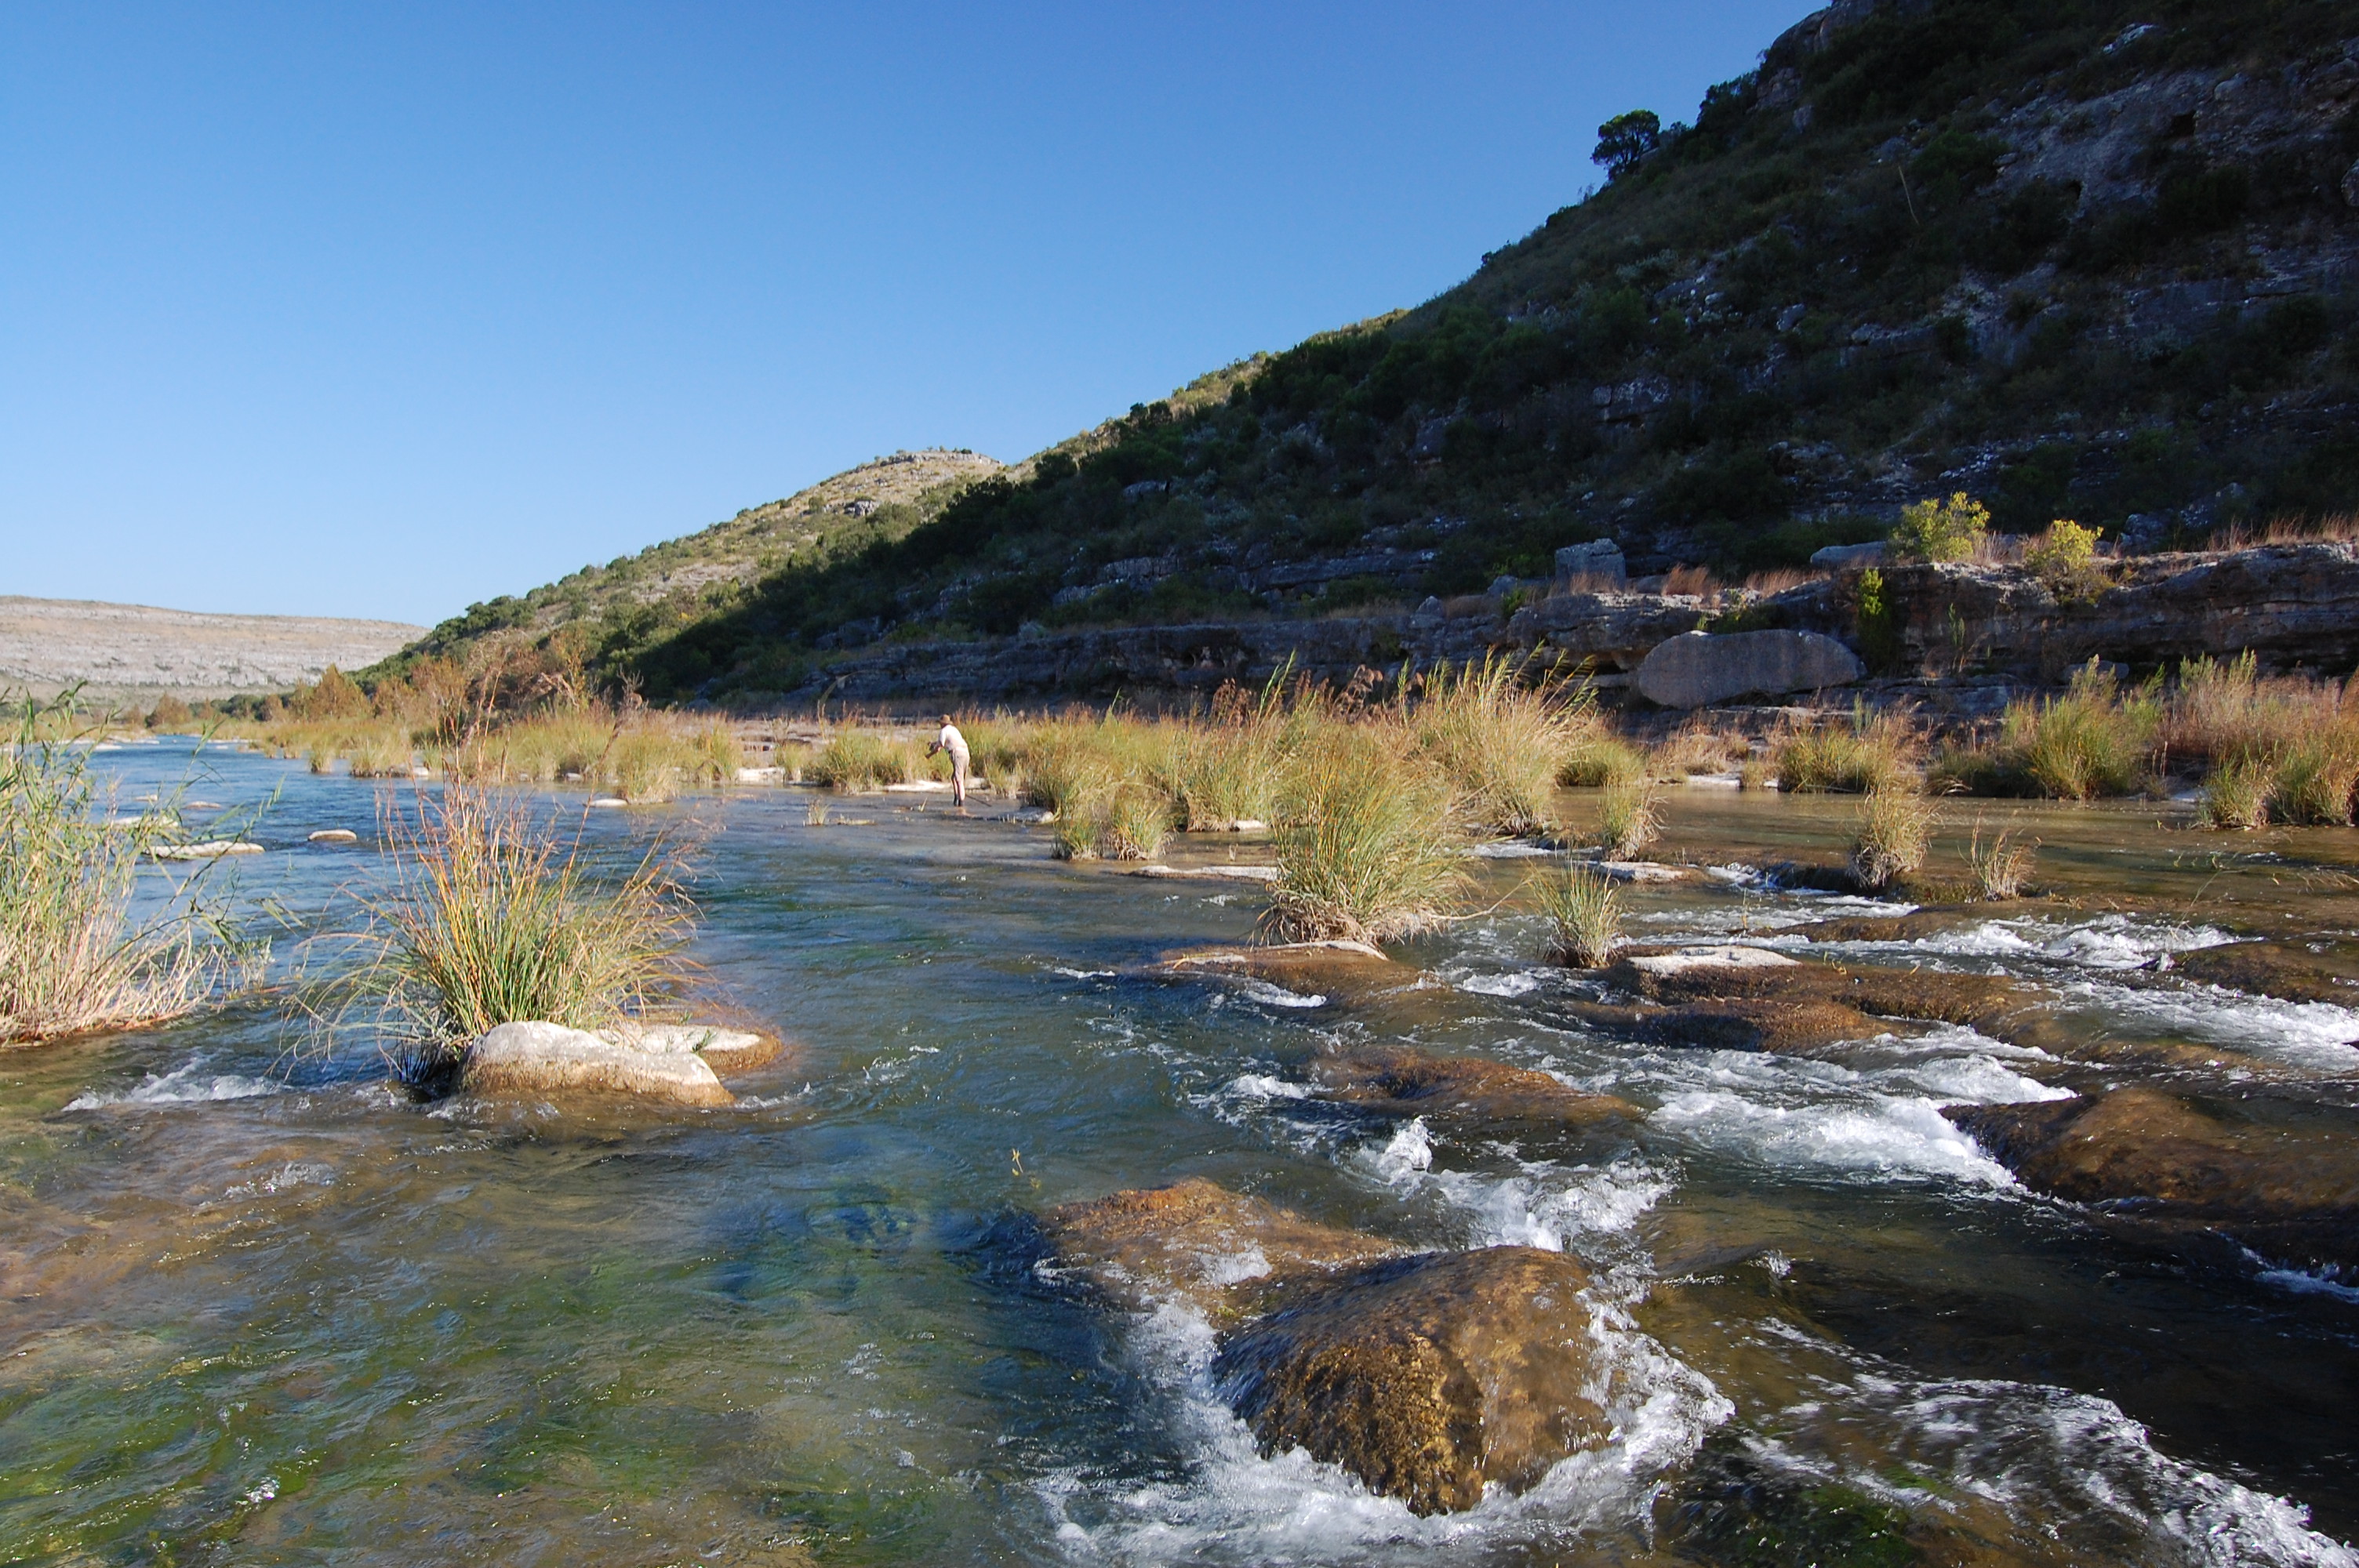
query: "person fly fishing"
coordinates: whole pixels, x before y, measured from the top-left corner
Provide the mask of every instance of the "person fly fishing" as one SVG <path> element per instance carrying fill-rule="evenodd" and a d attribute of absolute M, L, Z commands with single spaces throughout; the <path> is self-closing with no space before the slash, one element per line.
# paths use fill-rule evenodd
<path fill-rule="evenodd" d="M 970 752 L 966 740 L 947 713 L 941 716 L 940 734 L 928 747 L 926 756 L 929 759 L 938 752 L 947 752 L 951 761 L 953 798 L 955 804 L 962 809 L 966 806 L 970 762 Z"/>

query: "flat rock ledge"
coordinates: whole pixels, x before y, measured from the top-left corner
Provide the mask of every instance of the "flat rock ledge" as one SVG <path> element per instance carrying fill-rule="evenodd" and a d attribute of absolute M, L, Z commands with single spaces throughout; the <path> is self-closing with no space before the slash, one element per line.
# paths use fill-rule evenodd
<path fill-rule="evenodd" d="M 546 1022 L 516 1022 L 495 1026 L 471 1044 L 461 1065 L 460 1090 L 486 1097 L 566 1095 L 623 1095 L 696 1107 L 727 1106 L 734 1101 L 714 1069 L 749 1067 L 777 1054 L 777 1044 L 756 1033 L 693 1024 L 628 1024 L 595 1033 Z"/>

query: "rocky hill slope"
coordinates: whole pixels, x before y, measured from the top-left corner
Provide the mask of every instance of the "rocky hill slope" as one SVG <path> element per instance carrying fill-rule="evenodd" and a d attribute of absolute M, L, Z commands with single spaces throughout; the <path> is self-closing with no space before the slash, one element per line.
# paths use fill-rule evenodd
<path fill-rule="evenodd" d="M 201 613 L 120 604 L 0 596 L 0 691 L 45 698 L 77 685 L 91 702 L 146 701 L 168 694 L 187 702 L 284 690 L 299 683 L 315 682 L 331 664 L 348 671 L 369 665 L 419 638 L 425 629 L 398 622 L 319 618 Z"/>
<path fill-rule="evenodd" d="M 1638 574 L 1690 563 L 1734 573 L 1801 562 L 1818 546 L 1879 536 L 1906 501 L 1961 489 L 1989 500 L 2002 527 L 2027 531 L 2072 515 L 2141 550 L 2197 542 L 2226 524 L 2344 509 L 2359 492 L 2359 9 L 2281 0 L 1840 0 L 1771 43 L 1757 71 L 1711 90 L 1690 125 L 1626 115 L 1600 145 L 1612 177 L 1430 303 L 1224 372 L 1216 391 L 1164 402 L 966 489 L 925 523 L 707 589 L 689 615 L 602 621 L 593 656 L 660 697 L 767 696 L 815 689 L 838 651 L 878 640 L 942 642 L 1079 628 L 1321 616 L 1549 575 L 1560 546 L 1610 537 Z"/>
<path fill-rule="evenodd" d="M 568 627 L 591 628 L 610 662 L 623 659 L 634 642 L 651 642 L 734 601 L 745 588 L 766 576 L 821 568 L 835 558 L 897 539 L 940 514 L 966 486 L 1004 470 L 998 460 L 962 449 L 895 452 L 825 479 L 790 496 L 741 511 L 726 521 L 600 566 L 592 565 L 521 596 L 499 596 L 439 625 L 408 650 L 410 657 L 451 652 L 489 635 L 519 631 L 544 639 Z M 385 667 L 389 674 L 407 661 L 397 659 Z"/>

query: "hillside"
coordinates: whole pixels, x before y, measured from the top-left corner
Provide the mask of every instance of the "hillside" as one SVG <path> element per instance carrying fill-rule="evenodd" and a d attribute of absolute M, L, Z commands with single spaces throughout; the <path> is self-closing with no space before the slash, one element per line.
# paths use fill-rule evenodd
<path fill-rule="evenodd" d="M 741 511 L 730 519 L 601 566 L 592 565 L 521 596 L 499 596 L 435 627 L 382 673 L 395 673 L 419 655 L 447 654 L 492 634 L 516 632 L 544 640 L 569 627 L 580 628 L 614 662 L 626 661 L 632 646 L 651 642 L 732 603 L 749 584 L 781 572 L 816 569 L 881 543 L 891 543 L 936 515 L 968 485 L 1003 470 L 999 460 L 966 450 L 898 451 L 836 474 L 788 497 Z"/>
<path fill-rule="evenodd" d="M 143 701 L 168 694 L 186 702 L 277 691 L 319 678 L 329 665 L 357 670 L 419 638 L 423 629 L 403 623 L 310 617 L 212 614 L 107 603 L 0 596 L 0 691 L 47 697 L 78 685 L 91 702 Z"/>
<path fill-rule="evenodd" d="M 2359 492 L 2359 347 L 2350 331 L 2359 236 L 2359 7 L 2289 0 L 1843 0 L 1776 39 L 1756 71 L 1710 91 L 1690 126 L 1625 115 L 1609 142 L 1613 177 L 1426 305 L 1232 368 L 1217 393 L 1164 401 L 968 488 L 927 522 L 717 588 L 661 628 L 608 624 L 592 656 L 660 698 L 792 692 L 835 650 L 865 643 L 1005 636 L 1023 629 L 1310 615 L 1547 575 L 1557 546 L 1612 536 L 1641 573 L 1693 562 L 1737 572 L 1802 562 L 1817 546 L 1879 536 L 1904 502 L 1962 488 L 1989 500 L 2006 529 L 2073 515 L 2138 548 L 2186 542 L 2245 520 L 2343 510 Z"/>

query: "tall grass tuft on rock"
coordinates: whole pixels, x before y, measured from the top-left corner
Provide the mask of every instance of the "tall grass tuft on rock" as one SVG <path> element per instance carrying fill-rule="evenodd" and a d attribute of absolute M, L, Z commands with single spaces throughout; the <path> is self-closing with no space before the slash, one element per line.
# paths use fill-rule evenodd
<path fill-rule="evenodd" d="M 430 1085 L 458 1065 L 469 1041 L 502 1022 L 540 1020 L 591 1031 L 655 1010 L 682 979 L 681 951 L 694 921 L 676 851 L 659 843 L 610 878 L 594 873 L 579 829 L 570 838 L 524 803 L 473 787 L 453 785 L 434 795 L 419 794 L 408 808 L 388 799 L 381 831 L 392 873 L 388 890 L 360 898 L 359 964 L 302 992 L 299 1003 L 330 1029 L 363 1017 L 375 1026 L 388 1061 L 404 1082 Z"/>
<path fill-rule="evenodd" d="M 1545 676 L 1533 685 L 1524 682 L 1525 662 L 1494 654 L 1453 671 L 1445 665 L 1426 678 L 1410 724 L 1416 746 L 1436 764 L 1456 790 L 1472 821 L 1485 831 L 1510 836 L 1543 833 L 1551 829 L 1550 803 L 1556 778 L 1577 743 L 1596 731 L 1593 696 L 1588 685 Z"/>
<path fill-rule="evenodd" d="M 168 805 L 125 824 L 112 823 L 112 800 L 89 771 L 89 735 L 78 733 L 71 703 L 61 699 L 52 704 L 21 703 L 0 758 L 0 1046 L 151 1023 L 191 1011 L 235 980 L 240 957 L 198 908 L 186 883 L 144 921 L 134 914 L 135 890 L 142 860 L 173 827 Z"/>
<path fill-rule="evenodd" d="M 1383 724 L 1326 726 L 1307 736 L 1288 766 L 1274 834 L 1279 873 L 1263 930 L 1278 940 L 1387 940 L 1427 929 L 1446 916 L 1466 882 L 1460 835 L 1452 828 L 1452 800 L 1446 779 L 1404 754 L 1397 731 Z"/>
<path fill-rule="evenodd" d="M 1607 857 L 1620 860 L 1636 860 L 1654 842 L 1660 831 L 1659 796 L 1652 781 L 1644 778 L 1609 783 L 1603 790 L 1601 805 L 1600 832 L 1601 845 Z"/>
<path fill-rule="evenodd" d="M 1620 945 L 1622 914 L 1618 892 L 1612 880 L 1593 868 L 1574 862 L 1560 875 L 1545 875 L 1536 880 L 1538 901 L 1554 927 L 1551 957 L 1560 963 L 1593 969 L 1606 966 Z"/>
<path fill-rule="evenodd" d="M 1934 814 L 1931 803 L 1913 790 L 1896 786 L 1868 792 L 1860 802 L 1850 867 L 1855 881 L 1866 892 L 1886 891 L 1922 868 L 1928 853 Z"/>

